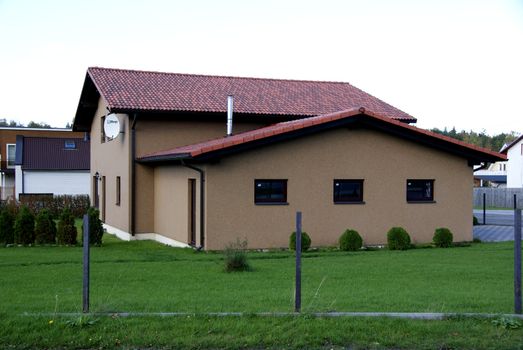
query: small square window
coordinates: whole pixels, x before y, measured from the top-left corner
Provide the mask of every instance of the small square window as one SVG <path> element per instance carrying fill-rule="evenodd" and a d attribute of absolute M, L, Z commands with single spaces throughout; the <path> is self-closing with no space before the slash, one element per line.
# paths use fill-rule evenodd
<path fill-rule="evenodd" d="M 333 199 L 334 203 L 342 204 L 345 203 L 363 203 L 363 180 L 353 180 L 339 179 L 335 179 L 333 186 Z"/>
<path fill-rule="evenodd" d="M 407 202 L 434 202 L 434 180 L 416 179 L 407 179 Z"/>
<path fill-rule="evenodd" d="M 76 149 L 76 145 L 75 141 L 70 140 L 66 140 L 64 144 L 65 149 Z"/>
<path fill-rule="evenodd" d="M 275 179 L 273 180 L 255 180 L 255 196 L 254 200 L 256 204 L 287 204 L 287 179 Z"/>

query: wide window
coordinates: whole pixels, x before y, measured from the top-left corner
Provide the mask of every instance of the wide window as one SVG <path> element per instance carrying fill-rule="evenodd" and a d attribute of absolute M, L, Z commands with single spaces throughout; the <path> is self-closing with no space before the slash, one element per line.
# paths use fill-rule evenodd
<path fill-rule="evenodd" d="M 434 202 L 434 180 L 424 179 L 408 179 L 407 182 L 407 202 Z"/>
<path fill-rule="evenodd" d="M 333 186 L 333 197 L 334 203 L 342 204 L 347 203 L 363 203 L 363 180 L 336 179 L 335 178 Z"/>
<path fill-rule="evenodd" d="M 256 204 L 287 204 L 287 180 L 281 179 L 275 179 L 273 180 L 255 180 L 255 190 L 254 188 L 255 196 L 254 200 Z"/>

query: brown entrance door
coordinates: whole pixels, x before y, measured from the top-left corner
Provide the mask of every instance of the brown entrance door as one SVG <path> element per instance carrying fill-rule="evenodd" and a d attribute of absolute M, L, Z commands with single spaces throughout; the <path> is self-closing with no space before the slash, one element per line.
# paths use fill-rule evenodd
<path fill-rule="evenodd" d="M 189 212 L 188 221 L 188 232 L 189 236 L 188 242 L 189 240 L 191 246 L 196 246 L 196 179 L 188 179 L 188 214 Z"/>
<path fill-rule="evenodd" d="M 101 219 L 104 223 L 105 222 L 106 212 L 106 177 L 104 176 L 102 176 L 102 206 Z"/>
<path fill-rule="evenodd" d="M 93 191 L 94 203 L 93 203 L 95 208 L 99 208 L 99 195 L 98 182 L 98 178 L 97 176 L 93 176 Z"/>

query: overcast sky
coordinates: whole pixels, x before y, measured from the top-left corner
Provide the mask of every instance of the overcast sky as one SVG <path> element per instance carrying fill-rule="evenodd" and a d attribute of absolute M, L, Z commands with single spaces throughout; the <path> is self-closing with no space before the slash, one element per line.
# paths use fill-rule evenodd
<path fill-rule="evenodd" d="M 351 1 L 321 0 L 204 1 L 60 0 L 0 0 L 0 118 L 13 119 L 25 124 L 31 120 L 62 127 L 74 117 L 87 67 L 94 66 L 203 74 L 338 81 L 348 82 L 418 118 L 417 126 L 425 128 L 444 127 L 479 131 L 485 130 L 490 134 L 513 131 L 523 132 L 523 113 L 520 107 L 523 102 L 523 0 L 437 0 L 433 1 L 381 0 Z"/>

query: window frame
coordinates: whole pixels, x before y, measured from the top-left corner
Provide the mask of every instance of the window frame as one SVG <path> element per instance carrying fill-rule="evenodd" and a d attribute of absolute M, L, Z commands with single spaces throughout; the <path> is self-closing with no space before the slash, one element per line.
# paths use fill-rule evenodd
<path fill-rule="evenodd" d="M 437 203 L 434 199 L 435 195 L 435 179 L 407 179 L 406 182 L 406 199 L 407 203 Z M 431 193 L 431 197 L 423 196 L 421 199 L 409 197 L 409 183 L 411 183 L 412 182 L 416 182 L 420 183 L 423 182 L 425 183 L 430 182 Z"/>
<path fill-rule="evenodd" d="M 16 164 L 16 143 L 7 143 L 6 146 L 6 168 L 15 168 Z M 11 160 L 9 156 L 9 147 L 12 146 L 14 147 L 14 156 L 12 160 L 12 164 L 10 166 L 10 160 Z"/>
<path fill-rule="evenodd" d="M 333 204 L 365 204 L 364 200 L 364 179 L 333 179 Z M 346 184 L 350 183 L 355 184 L 360 184 L 360 196 L 355 200 L 345 199 L 341 198 L 339 193 L 337 197 L 336 189 L 337 185 L 341 183 L 345 183 Z"/>
<path fill-rule="evenodd" d="M 101 116 L 101 134 L 100 132 L 101 138 L 101 143 L 105 143 L 107 138 L 106 137 L 104 127 L 106 116 Z"/>
<path fill-rule="evenodd" d="M 288 179 L 254 179 L 254 205 L 288 205 L 287 198 L 288 200 L 287 184 L 288 186 Z M 263 183 L 261 182 L 268 183 L 281 183 L 283 188 L 283 197 L 281 200 L 269 198 L 270 199 L 262 199 L 258 198 L 257 194 L 258 184 Z"/>

